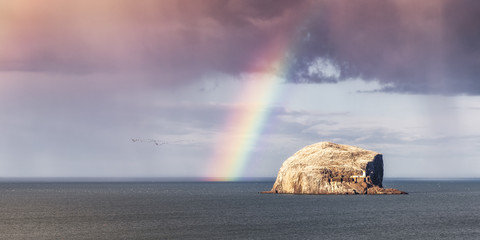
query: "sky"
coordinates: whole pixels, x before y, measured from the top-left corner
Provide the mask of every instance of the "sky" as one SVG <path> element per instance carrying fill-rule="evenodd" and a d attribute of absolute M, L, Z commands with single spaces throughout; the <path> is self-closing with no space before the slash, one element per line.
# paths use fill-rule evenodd
<path fill-rule="evenodd" d="M 192 177 L 210 180 L 235 180 L 252 177 L 275 177 L 283 161 L 303 147 L 321 141 L 353 145 L 383 153 L 385 177 L 440 178 L 480 177 L 480 30 L 480 2 L 475 0 L 439 0 L 435 1 L 389 0 L 336 1 L 330 0 L 137 0 L 70 1 L 56 0 L 0 0 L 0 177 Z"/>

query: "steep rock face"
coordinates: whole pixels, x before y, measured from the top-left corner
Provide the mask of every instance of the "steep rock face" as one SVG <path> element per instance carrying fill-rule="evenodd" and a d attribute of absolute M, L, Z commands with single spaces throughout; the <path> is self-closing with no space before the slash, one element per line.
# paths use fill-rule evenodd
<path fill-rule="evenodd" d="M 383 163 L 382 154 L 352 146 L 338 144 L 327 142 L 322 142 L 307 146 L 297 152 L 283 163 L 279 171 L 276 181 L 273 186 L 272 190 L 264 193 L 316 194 L 399 194 L 405 193 L 395 189 L 384 189 L 382 185 L 383 179 Z"/>

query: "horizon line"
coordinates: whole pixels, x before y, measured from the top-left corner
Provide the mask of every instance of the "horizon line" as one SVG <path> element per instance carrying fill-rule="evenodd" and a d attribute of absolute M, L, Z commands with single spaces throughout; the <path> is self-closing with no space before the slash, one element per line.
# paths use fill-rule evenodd
<path fill-rule="evenodd" d="M 277 177 L 245 177 L 232 180 L 224 180 L 227 178 L 216 178 L 194 177 L 0 177 L 0 183 L 17 182 L 72 182 L 70 183 L 79 182 L 106 182 L 104 183 L 113 182 L 199 182 L 210 183 L 233 182 L 274 182 Z M 389 177 L 382 179 L 385 181 L 480 181 L 480 177 Z"/>

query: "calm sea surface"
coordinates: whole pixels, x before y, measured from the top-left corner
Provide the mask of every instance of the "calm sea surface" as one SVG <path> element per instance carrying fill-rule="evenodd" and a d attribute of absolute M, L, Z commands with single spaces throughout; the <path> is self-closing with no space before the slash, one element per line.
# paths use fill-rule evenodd
<path fill-rule="evenodd" d="M 480 239 L 480 181 L 392 181 L 385 181 L 384 185 L 407 191 L 410 195 L 365 195 L 282 195 L 258 194 L 259 191 L 269 190 L 274 182 L 206 183 L 138 182 L 94 183 L 29 183 L 0 182 L 0 239 Z"/>

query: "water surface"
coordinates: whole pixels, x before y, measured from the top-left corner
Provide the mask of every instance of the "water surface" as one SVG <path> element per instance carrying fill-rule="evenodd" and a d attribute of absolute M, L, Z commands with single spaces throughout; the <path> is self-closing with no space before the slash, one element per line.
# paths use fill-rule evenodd
<path fill-rule="evenodd" d="M 273 182 L 119 182 L 0 182 L 0 239 L 216 239 L 373 239 L 480 239 L 480 180 L 452 181 L 407 181 L 393 180 L 385 181 L 385 185 L 409 192 L 409 195 L 296 195 L 257 194 L 261 191 L 269 190 Z"/>

